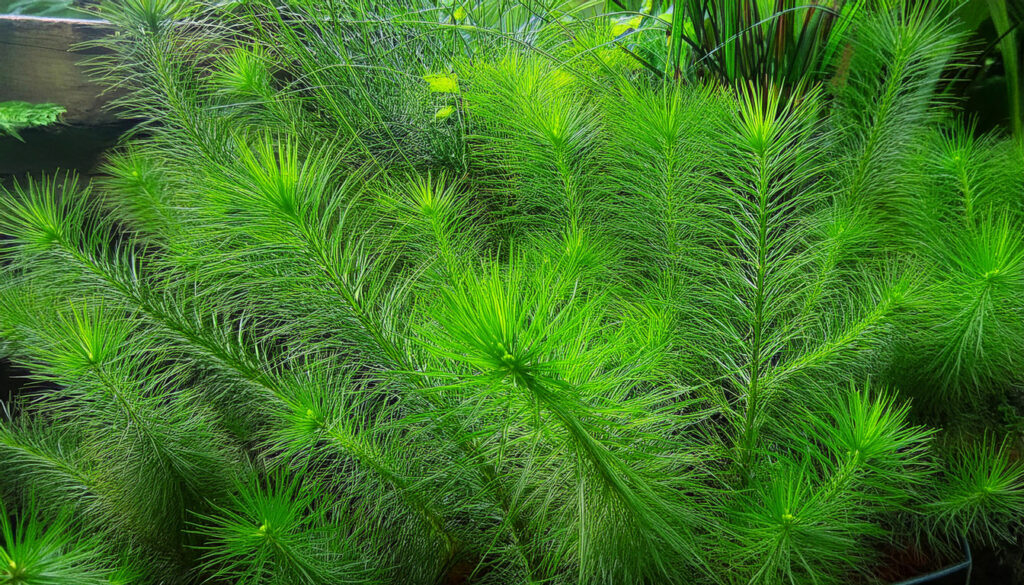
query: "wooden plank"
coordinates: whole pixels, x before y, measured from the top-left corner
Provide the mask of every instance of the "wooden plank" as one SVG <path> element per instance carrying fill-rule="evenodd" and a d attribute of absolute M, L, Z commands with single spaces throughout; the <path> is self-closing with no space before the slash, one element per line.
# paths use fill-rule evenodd
<path fill-rule="evenodd" d="M 110 101 L 110 96 L 101 95 L 103 88 L 88 79 L 82 66 L 77 63 L 97 50 L 71 51 L 71 47 L 80 42 L 97 39 L 114 33 L 113 27 L 105 21 L 76 19 L 35 17 L 15 15 L 0 15 L 0 101 L 19 100 L 33 103 L 54 102 L 68 109 L 63 121 L 72 124 L 94 125 L 114 122 L 118 118 L 102 108 Z"/>

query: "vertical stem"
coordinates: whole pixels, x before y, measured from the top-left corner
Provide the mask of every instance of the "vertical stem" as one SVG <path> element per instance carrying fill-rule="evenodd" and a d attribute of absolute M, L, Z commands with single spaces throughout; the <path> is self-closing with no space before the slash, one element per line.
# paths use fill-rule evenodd
<path fill-rule="evenodd" d="M 749 376 L 746 400 L 746 408 L 740 444 L 740 462 L 748 479 L 753 447 L 757 440 L 757 419 L 760 407 L 760 378 L 762 369 L 765 316 L 765 294 L 767 275 L 767 244 L 769 225 L 769 200 L 764 158 L 759 156 L 757 195 L 757 250 L 756 269 L 754 286 L 755 290 L 753 309 L 752 339 L 750 350 Z"/>

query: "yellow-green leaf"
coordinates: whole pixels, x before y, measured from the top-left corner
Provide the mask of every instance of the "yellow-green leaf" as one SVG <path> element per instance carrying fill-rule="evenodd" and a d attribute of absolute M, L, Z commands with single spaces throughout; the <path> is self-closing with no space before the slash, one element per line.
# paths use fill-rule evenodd
<path fill-rule="evenodd" d="M 457 78 L 455 74 L 433 73 L 424 76 L 424 80 L 428 83 L 431 92 L 440 93 L 457 93 L 459 89 Z"/>
<path fill-rule="evenodd" d="M 439 121 L 444 120 L 450 117 L 454 113 L 455 109 L 453 106 L 447 106 L 437 110 L 434 116 L 435 121 Z"/>
<path fill-rule="evenodd" d="M 615 25 L 612 28 L 612 35 L 617 37 L 631 29 L 637 29 L 640 25 L 642 21 L 642 16 L 636 16 L 628 19 L 624 17 L 617 20 Z"/>

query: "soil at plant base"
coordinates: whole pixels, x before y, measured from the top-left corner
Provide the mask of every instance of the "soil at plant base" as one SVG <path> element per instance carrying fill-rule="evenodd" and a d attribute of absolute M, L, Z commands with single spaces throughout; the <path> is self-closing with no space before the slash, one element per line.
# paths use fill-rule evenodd
<path fill-rule="evenodd" d="M 487 575 L 489 571 L 485 564 L 482 568 L 481 563 L 487 563 L 479 557 L 475 555 L 464 556 L 460 555 L 448 568 L 441 582 L 444 585 L 471 585 Z"/>
<path fill-rule="evenodd" d="M 937 571 L 943 568 L 961 562 L 963 558 L 949 558 L 933 553 L 928 553 L 915 543 L 910 543 L 900 547 L 890 547 L 883 550 L 881 560 L 878 567 L 873 574 L 877 581 L 883 583 L 896 583 Z M 929 585 L 964 585 L 966 581 L 966 571 L 957 573 L 929 582 Z"/>
<path fill-rule="evenodd" d="M 1024 585 L 1024 537 L 1020 537 L 1016 543 L 1005 544 L 995 548 L 976 546 L 972 550 L 974 560 L 971 583 L 979 585 Z"/>
<path fill-rule="evenodd" d="M 1024 585 L 1024 548 L 1017 544 L 1008 544 L 994 548 L 975 544 L 972 548 L 972 566 L 970 583 L 980 585 Z M 883 551 L 883 556 L 879 568 L 871 575 L 882 583 L 896 583 L 924 575 L 961 562 L 961 557 L 946 558 L 932 553 L 927 553 L 915 545 L 909 544 L 900 549 L 893 548 Z M 966 570 L 957 572 L 928 582 L 928 585 L 965 585 L 967 576 Z"/>
<path fill-rule="evenodd" d="M 471 577 L 475 568 L 473 563 L 467 560 L 462 560 L 451 567 L 445 577 L 444 582 L 445 585 L 465 585 L 471 583 Z"/>

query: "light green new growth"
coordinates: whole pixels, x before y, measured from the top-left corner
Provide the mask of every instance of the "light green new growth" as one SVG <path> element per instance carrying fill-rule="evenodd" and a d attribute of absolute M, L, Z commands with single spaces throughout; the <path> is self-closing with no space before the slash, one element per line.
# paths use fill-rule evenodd
<path fill-rule="evenodd" d="M 0 422 L 0 584 L 842 584 L 874 577 L 883 553 L 921 542 L 942 554 L 964 536 L 1010 542 L 1021 532 L 1023 471 L 1010 442 L 977 423 L 988 402 L 1019 391 L 1024 350 L 1024 150 L 999 135 L 978 135 L 938 91 L 961 42 L 933 3 L 848 2 L 836 16 L 793 6 L 714 54 L 716 37 L 745 22 L 720 7 L 750 3 L 112 0 L 99 9 L 121 34 L 99 42 L 90 62 L 123 113 L 148 120 L 105 161 L 92 183 L 63 175 L 19 184 L 0 193 L 0 346 L 34 382 L 3 408 Z M 694 13 L 713 10 L 706 27 L 693 27 Z"/>

